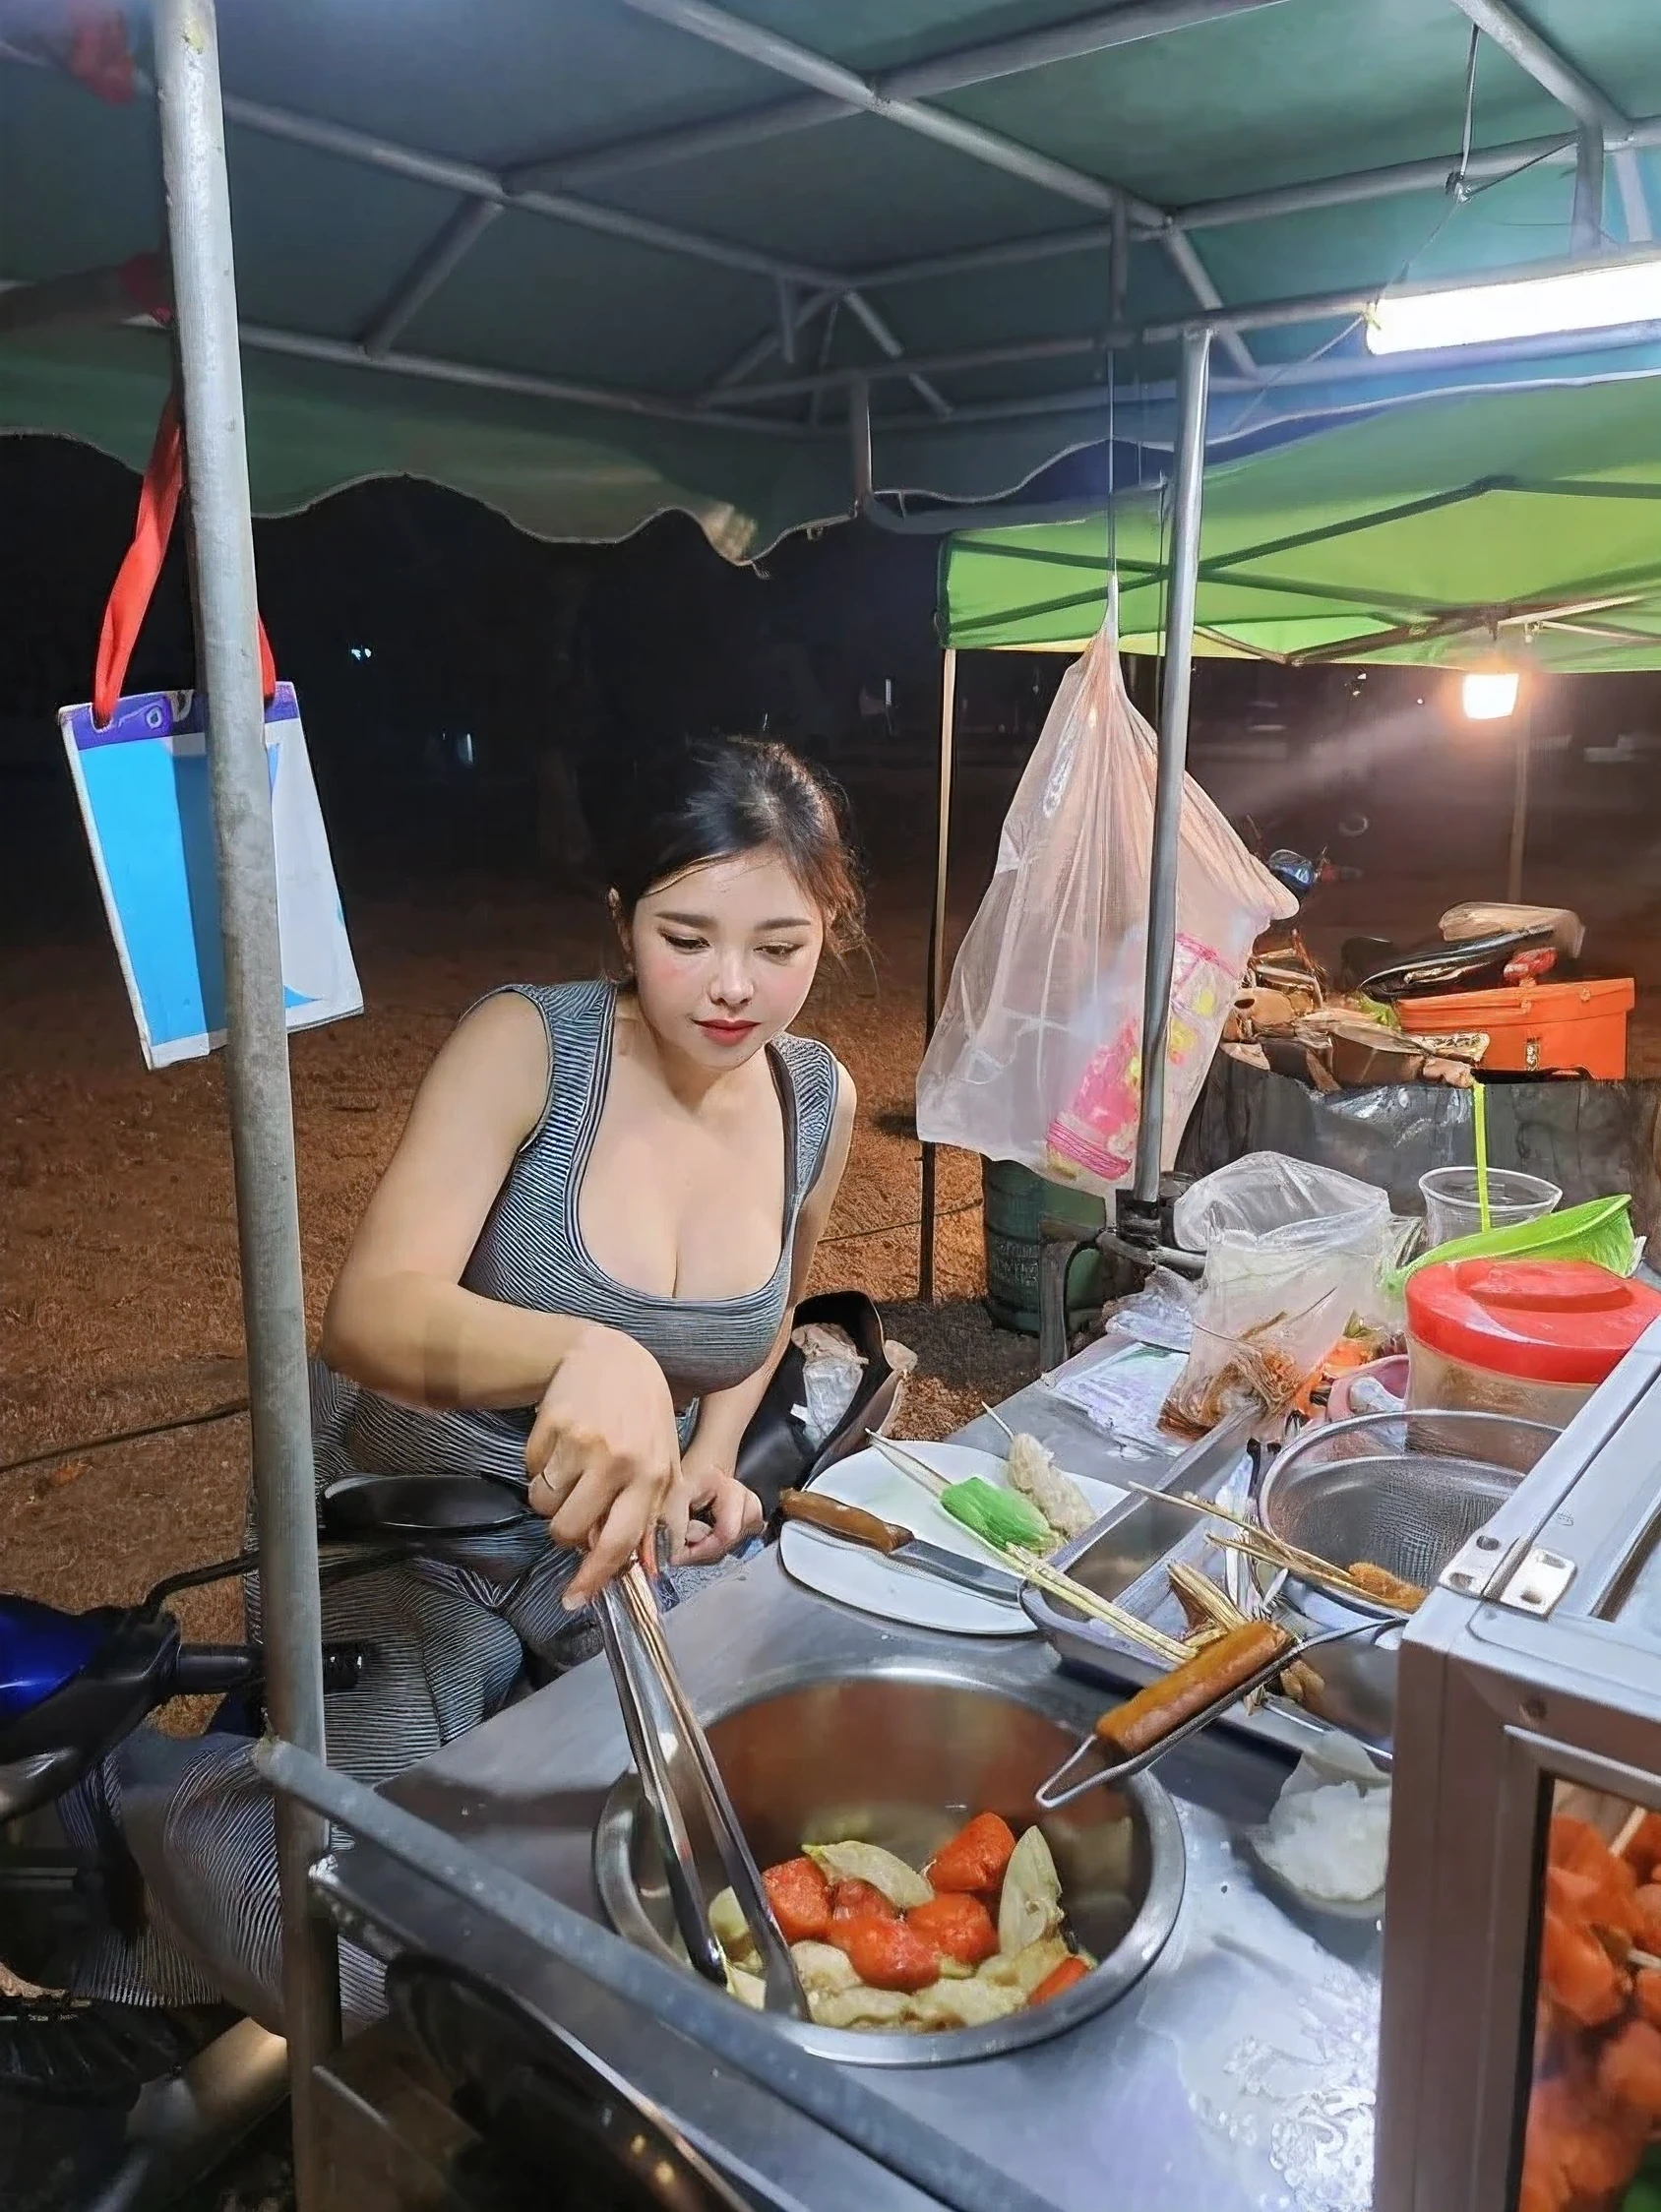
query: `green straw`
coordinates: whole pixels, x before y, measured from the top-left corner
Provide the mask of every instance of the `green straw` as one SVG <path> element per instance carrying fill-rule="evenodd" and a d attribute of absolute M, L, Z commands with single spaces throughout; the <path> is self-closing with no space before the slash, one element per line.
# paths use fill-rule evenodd
<path fill-rule="evenodd" d="M 1479 1078 L 1473 1084 L 1473 1120 L 1478 1205 L 1481 1231 L 1488 1232 L 1492 1225 L 1489 1181 L 1485 1087 Z"/>

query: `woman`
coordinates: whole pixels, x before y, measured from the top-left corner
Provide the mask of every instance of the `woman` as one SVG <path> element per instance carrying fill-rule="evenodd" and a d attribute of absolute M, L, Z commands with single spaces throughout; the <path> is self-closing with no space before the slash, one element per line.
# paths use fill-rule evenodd
<path fill-rule="evenodd" d="M 433 1065 L 333 1291 L 313 1383 L 319 1486 L 351 1472 L 527 1472 L 536 1523 L 438 1547 L 420 1560 L 324 1585 L 325 1637 L 367 1642 L 373 1654 L 360 1687 L 327 1699 L 330 1762 L 372 1784 L 384 1781 L 499 1708 L 526 1673 L 556 1672 L 595 1641 L 582 1609 L 661 1522 L 673 1538 L 680 1592 L 761 1529 L 761 1505 L 735 1479 L 738 1446 L 781 1353 L 847 1159 L 855 1103 L 853 1083 L 824 1045 L 790 1035 L 827 944 L 838 950 L 858 936 L 858 891 L 834 802 L 813 772 L 778 746 L 726 740 L 695 746 L 660 769 L 606 853 L 623 981 L 505 988 L 466 1014 Z M 85 1844 L 117 1828 L 147 1880 L 148 1926 L 139 1943 L 104 1947 L 78 1982 L 82 1993 L 188 2004 L 217 1994 L 279 2026 L 279 1944 L 272 1812 L 240 1741 L 221 1735 L 183 1745 L 142 1732 L 65 1809 L 65 1822 Z M 341 1960 L 348 2018 L 379 2009 L 379 1970 L 361 1953 Z"/>

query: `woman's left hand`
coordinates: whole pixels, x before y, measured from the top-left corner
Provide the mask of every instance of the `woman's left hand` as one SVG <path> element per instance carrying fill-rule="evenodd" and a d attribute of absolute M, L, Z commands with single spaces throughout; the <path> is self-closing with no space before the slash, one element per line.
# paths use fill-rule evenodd
<path fill-rule="evenodd" d="M 701 1566 L 714 1563 L 763 1530 L 765 1518 L 761 1501 L 724 1468 L 701 1466 L 691 1459 L 682 1461 L 682 1500 L 695 1517 L 688 1530 L 688 1542 L 673 1564 Z M 710 1523 L 707 1532 L 700 1530 L 700 1521 Z"/>

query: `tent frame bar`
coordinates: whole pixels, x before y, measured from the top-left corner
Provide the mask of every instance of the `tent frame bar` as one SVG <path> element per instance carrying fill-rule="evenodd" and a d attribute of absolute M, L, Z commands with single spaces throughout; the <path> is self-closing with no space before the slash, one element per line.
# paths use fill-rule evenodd
<path fill-rule="evenodd" d="M 887 105 L 920 101 L 1148 40 L 1279 4 L 1279 0 L 1129 0 L 1050 28 L 1028 31 L 874 73 L 864 81 L 868 92 Z M 553 154 L 527 165 L 533 173 L 561 186 L 580 187 L 650 168 L 731 152 L 840 120 L 870 106 L 866 96 L 845 96 L 827 87 L 725 116 L 637 135 L 564 156 Z"/>
<path fill-rule="evenodd" d="M 831 291 L 847 305 L 888 359 L 896 359 L 904 349 L 889 322 L 859 289 L 857 279 L 535 186 L 525 179 L 523 168 L 499 174 L 484 165 L 406 147 L 378 135 L 233 94 L 221 94 L 222 116 L 250 131 L 502 208 L 518 210 L 633 244 L 761 277 L 773 284 L 780 280 Z M 442 231 L 389 294 L 389 307 L 421 282 L 432 260 L 443 259 L 448 231 Z M 454 270 L 484 226 L 469 233 L 416 305 L 422 305 Z M 48 66 L 24 49 L 0 42 L 0 58 L 35 67 Z M 917 392 L 935 411 L 950 411 L 942 397 L 918 381 Z M 136 70 L 136 83 L 149 82 Z"/>
<path fill-rule="evenodd" d="M 288 1048 L 257 620 L 256 583 L 215 0 L 155 0 L 154 34 L 160 144 L 173 281 L 195 618 L 217 866 L 227 1032 L 226 1064 L 248 1375 L 268 1707 L 276 1730 L 317 1758 L 326 1756 L 315 1483 Z M 290 1799 L 275 1809 L 282 1936 L 282 1998 L 294 2118 L 296 2195 L 300 2212 L 320 2212 L 324 2202 L 313 2068 L 339 2041 L 338 1954 L 334 1935 L 309 1910 L 309 1870 L 329 1845 L 328 1822 Z"/>
<path fill-rule="evenodd" d="M 1460 167 L 1460 154 L 1453 153 L 1178 207 L 1170 212 L 1169 225 L 1190 232 L 1235 226 L 1421 193 L 1446 194 L 1448 176 Z M 1112 250 L 1112 232 L 1109 224 L 1088 224 L 875 267 L 859 273 L 858 281 L 869 291 L 948 278 L 1009 264 L 1023 266 L 1042 258 Z M 1577 157 L 1578 129 L 1570 129 L 1473 151 L 1463 170 L 1465 182 L 1490 182 L 1537 165 L 1569 161 Z M 1617 153 L 1661 149 L 1661 116 L 1647 116 L 1630 124 Z"/>
<path fill-rule="evenodd" d="M 361 336 L 362 350 L 373 359 L 387 354 L 398 337 L 436 294 L 478 240 L 506 213 L 504 202 L 470 198 L 462 200 L 423 252 L 400 279 Z"/>
<path fill-rule="evenodd" d="M 499 174 L 479 164 L 432 154 L 364 132 L 232 94 L 223 101 L 227 118 L 264 136 L 339 156 L 390 173 L 637 245 L 761 277 L 772 285 L 782 280 L 813 290 L 829 289 L 844 300 L 888 360 L 898 360 L 904 348 L 887 319 L 864 295 L 856 279 L 804 263 L 718 240 L 529 184 L 521 169 Z M 943 399 L 918 386 L 919 395 L 933 407 L 945 406 Z M 400 282 L 410 285 L 419 275 L 425 255 Z"/>
<path fill-rule="evenodd" d="M 745 435 L 800 442 L 841 433 L 755 414 L 739 414 L 630 390 L 593 387 L 559 379 L 396 350 L 371 351 L 366 341 L 331 338 L 244 322 L 238 329 L 242 347 L 329 365 L 371 371 L 642 418 L 724 429 Z M 161 327 L 121 287 L 122 270 L 100 270 L 28 285 L 0 278 L 0 338 L 74 324 L 117 324 L 152 334 Z"/>
<path fill-rule="evenodd" d="M 1191 310 L 1175 316 L 1129 327 L 1106 326 L 1084 333 L 909 357 L 904 364 L 877 363 L 748 384 L 729 395 L 750 402 L 790 399 L 820 391 L 848 388 L 861 377 L 874 384 L 908 372 L 932 375 L 1106 355 L 1180 340 L 1192 331 L 1266 330 L 1364 317 L 1380 296 L 1381 285 L 1375 284 L 1210 310 Z M 1513 282 L 1568 274 L 1584 267 L 1584 259 L 1569 256 L 1474 275 L 1469 271 L 1411 287 L 1415 295 L 1466 290 L 1479 281 Z M 1608 266 L 1617 267 L 1624 258 L 1652 263 L 1653 252 L 1639 251 L 1629 256 L 1607 255 Z M 1633 326 L 1654 333 L 1661 325 Z M 1600 341 L 1611 342 L 1610 334 L 1598 333 Z"/>
<path fill-rule="evenodd" d="M 996 131 L 896 90 L 892 80 L 884 87 L 822 55 L 702 0 L 619 0 L 624 7 L 762 68 L 815 88 L 850 113 L 862 112 L 944 146 L 965 157 L 1108 216 L 1110 233 L 1133 215 L 1159 243 L 1198 304 L 1210 311 L 1225 304 L 1191 239 L 1172 226 L 1165 211 L 1109 181 L 1022 146 Z M 1242 338 L 1225 327 L 1223 336 L 1238 369 L 1249 378 L 1258 375 L 1257 365 Z"/>
<path fill-rule="evenodd" d="M 1624 111 L 1572 63 L 1565 53 L 1519 16 L 1507 0 L 1453 0 L 1453 5 L 1567 110 L 1580 127 L 1579 166 L 1583 181 L 1595 176 L 1595 195 L 1588 215 L 1583 216 L 1577 192 L 1576 219 L 1589 221 L 1591 240 L 1584 250 L 1594 251 L 1602 234 L 1603 154 L 1607 142 L 1615 149 L 1614 163 L 1630 241 L 1648 240 L 1653 234 L 1641 169 L 1629 144 L 1632 124 Z"/>
<path fill-rule="evenodd" d="M 516 209 L 646 247 L 747 273 L 807 294 L 798 323 L 814 311 L 813 294 L 844 301 L 885 358 L 884 376 L 904 375 L 932 413 L 943 418 L 953 409 L 922 370 L 905 360 L 902 343 L 867 293 L 1055 254 L 1114 250 L 1113 221 L 843 275 L 686 231 L 545 188 L 532 180 L 548 163 L 522 164 L 499 174 L 484 165 L 412 149 L 373 134 L 235 95 L 223 96 L 223 114 L 244 128 L 505 209 Z M 1136 233 L 1148 239 L 1418 191 L 1443 190 L 1459 156 L 1449 155 L 1176 209 Z M 1178 338 L 1193 317 L 1154 325 L 942 357 L 943 367 L 978 368 L 1090 355 Z M 448 277 L 486 223 L 454 239 L 448 224 L 394 287 L 368 337 L 386 345 L 381 323 L 390 316 L 395 336 Z M 1377 292 L 1243 308 L 1200 305 L 1199 316 L 1225 335 L 1361 312 Z M 1492 178 L 1545 159 L 1580 158 L 1579 131 L 1476 152 L 1462 171 L 1467 179 Z M 845 384 L 848 371 L 821 372 L 828 381 L 746 387 L 738 378 L 778 350 L 777 313 L 769 312 L 766 330 L 727 372 L 716 389 L 756 399 Z M 1160 0 L 1109 11 L 1110 17 L 1143 18 L 1142 38 L 1234 11 L 1190 0 L 1164 19 Z M 1605 145 L 1615 154 L 1661 147 L 1661 115 L 1605 127 Z M 641 396 L 613 396 L 547 378 L 545 396 L 642 413 Z M 410 365 L 425 357 L 379 354 L 378 359 L 459 384 L 473 381 L 470 364 L 458 363 L 445 372 Z M 1630 231 L 1650 234 L 1640 178 L 1635 207 L 1619 160 Z M 321 358 L 361 363 L 370 356 L 340 340 L 318 339 Z M 1069 57 L 1060 51 L 1023 61 L 1012 40 L 999 76 Z M 970 414 L 964 420 L 1019 419 L 1020 401 Z M 299 357 L 304 341 L 299 334 L 280 334 L 269 347 Z M 0 45 L 0 57 L 40 67 L 35 55 Z M 1054 396 L 1032 400 L 1033 414 L 1058 411 Z M 1089 20 L 1032 39 L 1084 32 Z M 528 392 L 537 379 L 496 386 Z M 1238 0 L 1242 10 L 1281 0 Z"/>
<path fill-rule="evenodd" d="M 1145 954 L 1140 1059 L 1142 1075 L 1132 1194 L 1137 1211 L 1151 1225 L 1156 1243 L 1166 1091 L 1167 1053 L 1178 916 L 1177 899 L 1181 827 L 1189 730 L 1193 652 L 1200 559 L 1211 333 L 1203 329 L 1184 335 L 1180 372 L 1178 436 L 1174 467 L 1169 596 L 1159 720 Z"/>
<path fill-rule="evenodd" d="M 925 992 L 924 1046 L 927 1051 L 943 1010 L 949 977 L 947 953 L 947 916 L 957 676 L 957 651 L 949 645 L 943 654 L 941 710 L 938 759 L 935 874 L 928 942 Z M 937 1147 L 925 1142 L 921 1148 L 921 1186 L 918 1297 L 931 1304 L 936 1296 Z"/>

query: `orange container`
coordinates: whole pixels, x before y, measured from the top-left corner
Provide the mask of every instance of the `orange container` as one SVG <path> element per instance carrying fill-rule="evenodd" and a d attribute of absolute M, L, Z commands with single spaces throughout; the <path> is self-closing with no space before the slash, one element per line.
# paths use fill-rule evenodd
<path fill-rule="evenodd" d="M 1627 1029 L 1635 995 L 1630 977 L 1555 983 L 1531 982 L 1492 990 L 1404 999 L 1395 1007 L 1404 1031 L 1412 1035 L 1485 1031 L 1491 1040 L 1482 1068 L 1498 1073 L 1577 1073 L 1598 1079 L 1624 1079 L 1627 1074 Z"/>

